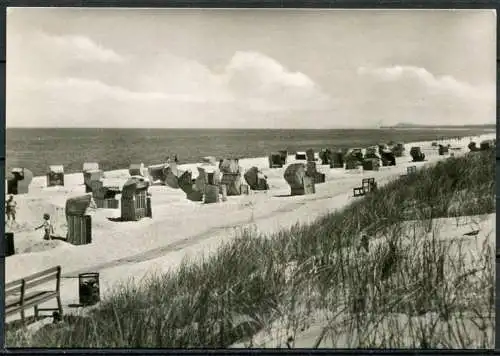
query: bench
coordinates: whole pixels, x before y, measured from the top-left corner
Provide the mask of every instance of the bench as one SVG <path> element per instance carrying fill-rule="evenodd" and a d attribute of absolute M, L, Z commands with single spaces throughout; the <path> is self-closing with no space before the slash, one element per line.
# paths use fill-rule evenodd
<path fill-rule="evenodd" d="M 407 168 L 407 172 L 408 176 L 410 174 L 412 174 L 417 172 L 417 167 L 415 166 L 410 166 L 408 167 Z"/>
<path fill-rule="evenodd" d="M 367 193 L 368 193 L 375 190 L 376 188 L 375 178 L 365 178 L 363 179 L 362 180 L 362 188 L 366 194 Z"/>
<path fill-rule="evenodd" d="M 353 191 L 354 197 L 364 196 L 365 195 L 365 191 L 363 187 L 355 187 L 357 188 L 353 188 Z"/>
<path fill-rule="evenodd" d="M 59 311 L 59 317 L 62 317 L 62 305 L 60 295 L 61 266 L 57 266 L 31 275 L 18 280 L 6 283 L 5 288 L 5 316 L 20 313 L 23 325 L 25 321 L 25 310 L 30 307 L 34 307 L 35 321 L 38 317 L 40 311 Z M 57 300 L 58 308 L 38 308 L 38 305 L 54 298 Z M 36 288 L 51 281 L 56 281 L 55 288 L 51 289 L 46 287 L 42 289 Z"/>

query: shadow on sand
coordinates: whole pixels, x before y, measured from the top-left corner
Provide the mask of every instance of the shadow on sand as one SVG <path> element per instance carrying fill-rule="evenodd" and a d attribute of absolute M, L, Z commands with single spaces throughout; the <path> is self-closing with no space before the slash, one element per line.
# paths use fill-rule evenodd
<path fill-rule="evenodd" d="M 67 241 L 66 237 L 58 236 L 53 236 L 52 234 L 51 239 L 52 240 L 58 240 L 62 241 L 67 242 Z"/>

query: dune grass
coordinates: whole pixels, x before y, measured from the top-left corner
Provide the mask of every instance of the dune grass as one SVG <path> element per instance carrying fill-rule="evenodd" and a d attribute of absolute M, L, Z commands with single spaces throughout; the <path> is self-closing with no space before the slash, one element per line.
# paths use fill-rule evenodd
<path fill-rule="evenodd" d="M 228 347 L 238 342 L 246 347 L 293 347 L 298 334 L 318 321 L 322 328 L 320 335 L 309 347 L 422 347 L 493 348 L 494 302 L 494 255 L 492 243 L 484 243 L 477 255 L 470 255 L 464 239 L 441 239 L 435 218 L 456 217 L 458 224 L 464 224 L 463 217 L 470 216 L 465 224 L 474 224 L 484 216 L 495 212 L 495 158 L 493 152 L 479 152 L 445 160 L 409 176 L 395 180 L 341 210 L 328 214 L 309 225 L 297 225 L 270 236 L 262 236 L 254 229 L 243 230 L 236 239 L 220 247 L 216 253 L 191 261 L 186 260 L 174 271 L 152 277 L 140 285 L 130 284 L 121 286 L 85 317 L 69 317 L 61 324 L 49 325 L 29 334 L 12 327 L 6 329 L 6 346 L 11 347 L 122 347 L 211 348 Z M 361 236 L 368 236 L 369 246 L 364 248 Z"/>

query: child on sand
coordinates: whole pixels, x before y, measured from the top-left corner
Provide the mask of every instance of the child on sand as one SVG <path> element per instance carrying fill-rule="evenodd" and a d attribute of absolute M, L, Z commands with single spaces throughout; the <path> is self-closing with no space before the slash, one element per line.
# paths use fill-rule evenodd
<path fill-rule="evenodd" d="M 44 240 L 50 240 L 51 238 L 51 233 L 53 233 L 53 228 L 50 221 L 50 215 L 46 213 L 43 216 L 44 222 L 39 226 L 34 229 L 37 230 L 43 227 L 44 229 Z"/>
<path fill-rule="evenodd" d="M 7 201 L 6 202 L 5 210 L 7 219 L 7 223 L 11 222 L 10 223 L 10 225 L 11 225 L 16 222 L 16 209 L 17 203 L 13 200 L 13 195 L 9 195 L 9 197 Z"/>

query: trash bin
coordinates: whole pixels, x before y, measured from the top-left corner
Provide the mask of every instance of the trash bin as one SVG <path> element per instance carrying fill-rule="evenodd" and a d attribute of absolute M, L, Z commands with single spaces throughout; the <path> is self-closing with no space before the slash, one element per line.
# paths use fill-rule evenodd
<path fill-rule="evenodd" d="M 99 274 L 99 273 L 83 273 L 79 275 L 79 303 L 84 306 L 88 306 L 96 304 L 100 301 Z"/>
<path fill-rule="evenodd" d="M 15 254 L 14 239 L 14 233 L 12 232 L 6 232 L 5 235 L 5 256 L 7 257 Z"/>

